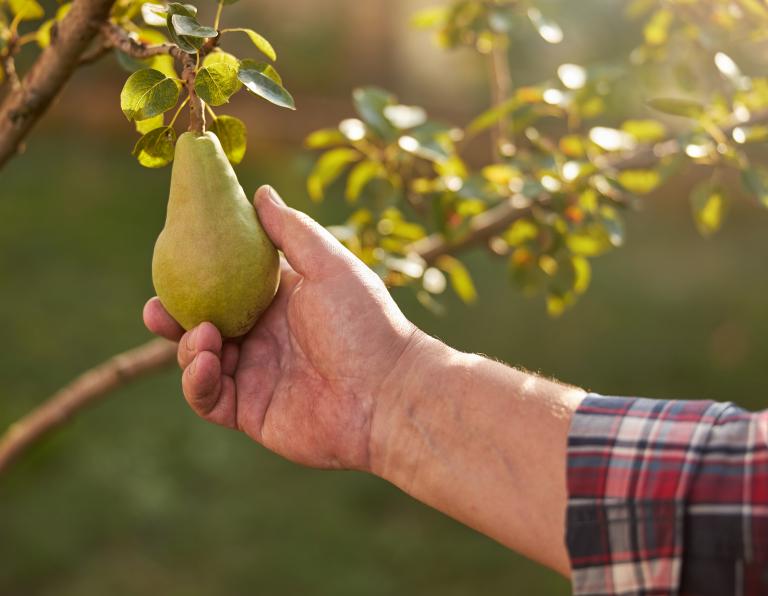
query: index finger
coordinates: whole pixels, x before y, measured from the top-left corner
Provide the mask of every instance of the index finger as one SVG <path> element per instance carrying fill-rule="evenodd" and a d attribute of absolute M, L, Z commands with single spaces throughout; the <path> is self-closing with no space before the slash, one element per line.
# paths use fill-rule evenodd
<path fill-rule="evenodd" d="M 184 329 L 171 317 L 163 306 L 159 298 L 153 297 L 145 305 L 143 311 L 143 319 L 146 326 L 152 333 L 173 341 L 178 342 L 184 333 Z"/>

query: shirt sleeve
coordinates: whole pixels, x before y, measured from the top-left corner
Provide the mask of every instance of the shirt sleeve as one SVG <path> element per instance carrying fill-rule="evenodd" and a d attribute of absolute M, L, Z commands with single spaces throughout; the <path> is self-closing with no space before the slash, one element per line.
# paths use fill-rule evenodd
<path fill-rule="evenodd" d="M 568 439 L 568 503 L 566 540 L 571 559 L 573 591 L 576 596 L 695 594 L 699 596 L 737 594 L 768 594 L 768 413 L 751 414 L 729 403 L 588 396 L 575 414 Z"/>

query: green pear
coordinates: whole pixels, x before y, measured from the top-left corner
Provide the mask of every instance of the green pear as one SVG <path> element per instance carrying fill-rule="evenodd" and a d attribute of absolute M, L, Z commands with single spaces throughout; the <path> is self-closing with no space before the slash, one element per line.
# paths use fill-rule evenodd
<path fill-rule="evenodd" d="M 247 199 L 217 137 L 211 131 L 202 134 L 187 132 L 179 137 L 175 150 L 166 223 L 156 243 L 152 266 L 153 281 L 158 296 L 168 312 L 188 331 L 204 321 L 212 322 L 226 338 L 237 338 L 248 332 L 273 300 L 279 283 L 280 269 L 278 252 L 262 227 L 254 207 Z"/>

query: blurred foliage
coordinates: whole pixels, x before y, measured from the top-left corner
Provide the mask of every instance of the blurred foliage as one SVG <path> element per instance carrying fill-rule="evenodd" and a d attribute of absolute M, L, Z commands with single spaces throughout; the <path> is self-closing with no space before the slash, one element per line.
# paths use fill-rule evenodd
<path fill-rule="evenodd" d="M 338 238 L 393 285 L 413 287 L 423 304 L 440 309 L 433 297 L 445 291 L 447 272 L 457 293 L 470 302 L 476 297 L 469 271 L 456 258 L 428 263 L 418 253 L 419 241 L 433 233 L 449 243 L 472 244 L 476 221 L 510 220 L 504 230 L 482 241 L 491 252 L 507 259 L 510 278 L 527 294 L 544 293 L 549 313 L 556 317 L 590 286 L 592 259 L 624 244 L 624 212 L 640 205 L 641 197 L 657 189 L 689 164 L 705 166 L 710 177 L 690 191 L 692 211 L 698 230 L 707 237 L 720 229 L 731 199 L 720 181 L 730 170 L 740 171 L 745 188 L 763 207 L 768 207 L 768 173 L 754 162 L 749 151 L 768 137 L 768 78 L 746 75 L 722 45 L 738 36 L 744 54 L 768 37 L 768 6 L 754 0 L 636 0 L 627 4 L 626 17 L 643 21 L 643 42 L 620 61 L 586 65 L 564 63 L 542 84 L 514 87 L 509 58 L 510 41 L 525 27 L 532 27 L 548 44 L 560 44 L 565 30 L 535 2 L 520 0 L 458 0 L 416 13 L 413 25 L 434 31 L 437 44 L 444 49 L 469 48 L 489 62 L 494 105 L 463 127 L 434 122 L 422 107 L 401 105 L 393 95 L 376 88 L 357 89 L 353 95 L 357 116 L 308 136 L 307 147 L 323 151 L 308 181 L 309 196 L 320 201 L 336 180 L 346 174 L 343 197 L 357 207 L 345 224 L 331 228 Z M 646 105 L 620 122 L 612 121 L 606 110 L 608 99 L 629 76 L 645 81 Z M 492 160 L 483 167 L 469 168 L 464 157 L 465 148 L 474 137 L 491 130 Z M 510 205 L 519 213 L 511 216 L 501 205 Z"/>

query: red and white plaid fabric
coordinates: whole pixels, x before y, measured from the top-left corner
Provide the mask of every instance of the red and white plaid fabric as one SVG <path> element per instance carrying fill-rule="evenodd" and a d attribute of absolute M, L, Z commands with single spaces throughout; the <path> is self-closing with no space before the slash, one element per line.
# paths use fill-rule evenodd
<path fill-rule="evenodd" d="M 625 595 L 747 596 L 768 595 L 768 412 L 751 414 L 733 405 L 701 401 L 673 401 L 591 396 L 587 397 L 574 417 L 569 437 L 567 539 L 573 569 L 572 584 L 576 596 Z"/>

